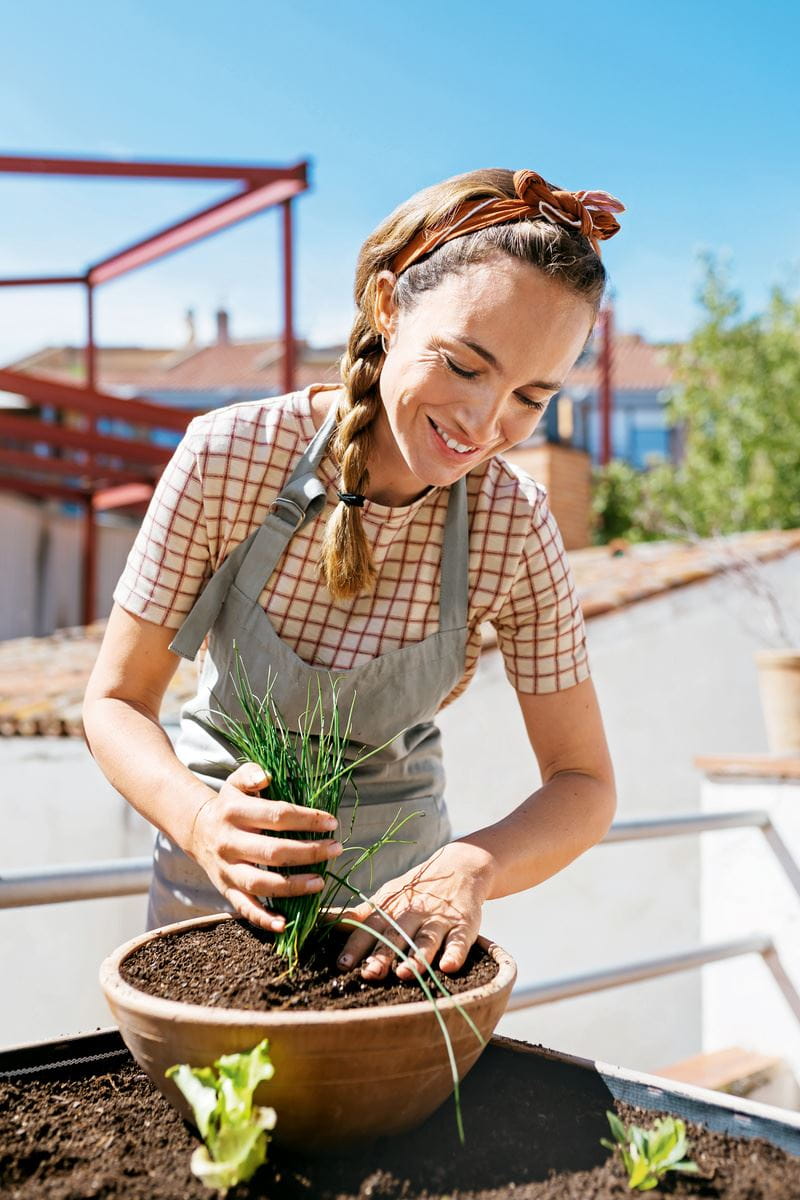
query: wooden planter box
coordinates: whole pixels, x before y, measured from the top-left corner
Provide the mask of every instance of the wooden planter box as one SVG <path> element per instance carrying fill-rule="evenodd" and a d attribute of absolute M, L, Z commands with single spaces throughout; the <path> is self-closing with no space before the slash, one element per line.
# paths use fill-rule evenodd
<path fill-rule="evenodd" d="M 312 1178 L 314 1197 L 329 1195 L 359 1195 L 359 1181 L 353 1184 L 346 1172 L 367 1180 L 388 1161 L 404 1163 L 419 1181 L 413 1185 L 436 1195 L 509 1186 L 509 1197 L 520 1184 L 547 1179 L 549 1172 L 587 1171 L 609 1159 L 598 1139 L 609 1135 L 605 1112 L 616 1098 L 658 1114 L 667 1112 L 704 1125 L 707 1129 L 742 1138 L 761 1138 L 795 1156 L 800 1155 L 800 1114 L 729 1096 L 502 1038 L 495 1037 L 462 1085 L 466 1146 L 460 1148 L 455 1137 L 452 1102 L 445 1103 L 419 1130 L 367 1146 L 349 1157 L 300 1158 L 302 1173 Z M 55 1080 L 68 1081 L 110 1075 L 126 1070 L 133 1062 L 115 1030 L 0 1051 L 0 1081 Z M 147 1151 L 143 1142 L 141 1154 L 129 1152 L 124 1173 L 132 1186 L 139 1170 L 146 1185 Z M 280 1197 L 266 1173 L 261 1193 L 258 1173 L 241 1195 Z M 181 1172 L 189 1173 L 185 1149 L 176 1165 L 175 1196 L 181 1195 Z M 180 1123 L 153 1088 L 152 1126 L 162 1119 L 155 1101 Z M 47 1195 L 46 1176 L 37 1180 L 41 1195 Z M 133 1128 L 127 1141 L 135 1147 L 139 1131 Z M 203 1195 L 200 1185 L 186 1194 Z M 58 1176 L 62 1188 L 66 1180 L 63 1168 Z"/>

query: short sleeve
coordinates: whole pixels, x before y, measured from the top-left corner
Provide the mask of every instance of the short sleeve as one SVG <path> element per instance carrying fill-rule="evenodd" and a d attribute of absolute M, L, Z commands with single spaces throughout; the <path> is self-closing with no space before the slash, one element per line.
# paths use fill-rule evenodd
<path fill-rule="evenodd" d="M 590 677 L 584 622 L 571 569 L 557 524 L 550 511 L 546 493 L 539 489 L 538 499 L 531 512 L 531 524 L 510 589 L 493 621 L 508 678 L 519 693 L 539 694 L 565 690 Z"/>
<path fill-rule="evenodd" d="M 193 445 L 196 440 L 191 423 L 159 480 L 113 595 L 114 600 L 127 611 L 154 623 L 170 628 L 179 628 L 212 571 L 199 465 Z"/>

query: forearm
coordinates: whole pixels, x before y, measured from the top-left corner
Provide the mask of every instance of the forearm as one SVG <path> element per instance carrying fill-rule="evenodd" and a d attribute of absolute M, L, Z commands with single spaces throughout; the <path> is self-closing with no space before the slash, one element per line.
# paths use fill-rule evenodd
<path fill-rule="evenodd" d="M 83 716 L 87 746 L 109 782 L 143 816 L 185 850 L 189 850 L 195 820 L 200 809 L 216 793 L 192 774 L 177 758 L 167 734 L 153 715 L 125 700 L 105 696 L 86 700 Z"/>
<path fill-rule="evenodd" d="M 455 844 L 465 846 L 465 856 L 471 867 L 485 877 L 487 889 L 486 899 L 498 898 L 531 888 L 555 874 L 600 840 L 608 830 L 615 811 L 615 794 L 612 782 L 583 773 L 566 771 L 555 775 L 503 820 L 458 839 Z"/>

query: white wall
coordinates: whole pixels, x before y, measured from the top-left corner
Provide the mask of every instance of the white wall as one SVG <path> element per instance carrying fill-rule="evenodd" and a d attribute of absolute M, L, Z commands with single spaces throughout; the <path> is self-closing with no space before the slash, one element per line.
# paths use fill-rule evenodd
<path fill-rule="evenodd" d="M 81 548 L 83 532 L 83 518 L 62 513 L 57 506 L 42 504 L 3 494 L 0 498 L 0 554 L 4 563 L 14 567 L 0 572 L 0 640 L 26 636 L 42 636 L 64 627 L 79 625 L 82 619 L 81 584 Z M 96 618 L 107 616 L 111 607 L 111 595 L 135 536 L 138 524 L 111 514 L 104 514 L 97 519 L 97 579 L 95 597 Z"/>
<path fill-rule="evenodd" d="M 758 643 L 751 631 L 758 621 L 751 596 L 731 579 L 714 578 L 589 621 L 590 659 L 617 775 L 618 819 L 697 812 L 701 809 L 701 777 L 692 764 L 698 754 L 767 750 L 752 654 Z M 484 927 L 518 958 L 521 983 L 532 983 L 692 947 L 701 941 L 700 845 L 697 836 L 595 848 L 536 890 L 489 904 Z M 702 1050 L 702 988 L 699 970 L 535 1008 L 503 1019 L 502 1032 L 566 1051 L 644 1070 L 657 1068 Z M 515 698 L 505 679 L 499 653 L 485 654 L 474 686 L 440 718 L 445 737 L 449 803 L 460 832 L 496 818 L 533 790 L 537 775 Z M 767 576 L 789 605 L 797 599 L 800 576 L 800 553 L 767 566 Z M 762 1026 L 755 1011 L 749 1045 L 758 1049 Z"/>
<path fill-rule="evenodd" d="M 97 981 L 99 962 L 115 947 L 145 927 L 146 896 L 122 898 L 0 910 L 0 937 L 4 981 L 0 991 L 0 1037 L 4 1046 L 37 1041 L 113 1024 Z M 2 833 L 0 840 L 0 869 L 75 862 L 150 854 L 153 831 L 102 777 L 82 740 L 67 738 L 0 738 Z"/>

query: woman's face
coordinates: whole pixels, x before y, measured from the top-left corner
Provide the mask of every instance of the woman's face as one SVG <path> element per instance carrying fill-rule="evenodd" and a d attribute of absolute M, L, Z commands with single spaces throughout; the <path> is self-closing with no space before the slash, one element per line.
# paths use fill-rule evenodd
<path fill-rule="evenodd" d="M 392 302 L 394 276 L 388 271 L 380 275 L 376 317 L 390 347 L 379 379 L 383 409 L 374 429 L 374 449 L 369 462 L 371 498 L 387 504 L 407 504 L 430 486 L 448 486 L 479 463 L 527 439 L 538 425 L 552 395 L 559 389 L 585 343 L 595 317 L 593 307 L 562 284 L 548 278 L 533 266 L 500 254 L 489 262 L 471 265 L 445 279 L 436 290 L 422 293 L 409 311 L 399 312 Z"/>

